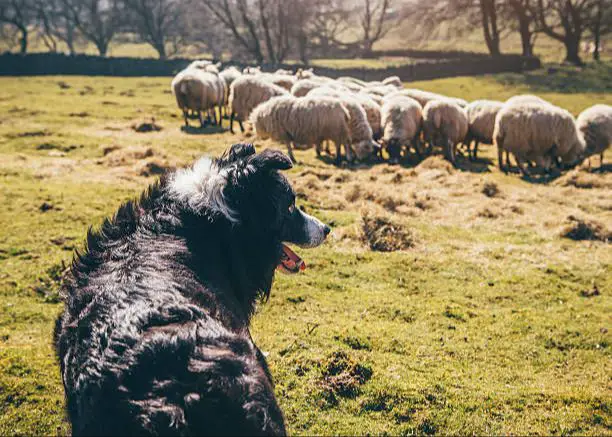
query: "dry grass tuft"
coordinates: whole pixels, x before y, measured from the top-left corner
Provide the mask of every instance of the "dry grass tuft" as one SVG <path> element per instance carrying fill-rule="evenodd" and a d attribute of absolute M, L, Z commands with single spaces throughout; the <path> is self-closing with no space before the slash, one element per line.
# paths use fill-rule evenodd
<path fill-rule="evenodd" d="M 561 230 L 560 235 L 565 238 L 569 238 L 573 240 L 587 240 L 602 241 L 608 243 L 612 238 L 612 230 L 607 229 L 605 225 L 594 220 L 590 219 L 584 219 L 571 215 L 567 219 L 567 223 Z"/>
<path fill-rule="evenodd" d="M 142 163 L 137 165 L 136 171 L 138 175 L 145 177 L 158 176 L 168 172 L 174 170 L 175 167 L 171 165 L 168 161 L 156 158 L 152 158 Z"/>
<path fill-rule="evenodd" d="M 498 186 L 496 183 L 492 182 L 486 182 L 483 187 L 482 192 L 485 196 L 490 197 L 490 198 L 497 197 L 500 195 L 500 191 Z"/>
<path fill-rule="evenodd" d="M 498 218 L 502 216 L 502 212 L 498 209 L 491 207 L 485 207 L 483 208 L 476 213 L 477 217 L 480 217 L 490 219 L 494 219 Z"/>
<path fill-rule="evenodd" d="M 322 362 L 321 377 L 318 384 L 322 391 L 323 398 L 329 407 L 338 404 L 338 397 L 347 397 L 351 398 L 357 396 L 360 386 L 367 382 L 372 376 L 373 372 L 370 366 L 362 364 L 358 362 L 343 351 L 335 351 Z"/>
<path fill-rule="evenodd" d="M 160 131 L 164 128 L 162 126 L 156 123 L 154 118 L 152 118 L 151 121 L 142 122 L 138 123 L 133 123 L 132 128 L 135 132 L 142 133 L 155 132 Z"/>
<path fill-rule="evenodd" d="M 362 240 L 372 251 L 387 252 L 406 250 L 411 248 L 415 245 L 415 240 L 411 231 L 395 221 L 390 217 L 377 214 L 373 211 L 368 210 L 362 213 Z"/>
<path fill-rule="evenodd" d="M 349 202 L 355 202 L 361 198 L 362 194 L 361 186 L 358 184 L 353 184 L 345 195 L 345 199 Z"/>
<path fill-rule="evenodd" d="M 607 180 L 604 175 L 599 175 L 587 172 L 580 169 L 575 169 L 560 177 L 555 183 L 555 185 L 567 187 L 570 186 L 583 189 L 604 188 L 612 188 L 612 183 Z"/>
<path fill-rule="evenodd" d="M 135 147 L 123 149 L 119 148 L 113 149 L 105 155 L 105 159 L 103 161 L 107 166 L 112 167 L 131 165 L 136 161 L 142 160 L 157 155 L 153 148 L 147 147 Z"/>
<path fill-rule="evenodd" d="M 442 170 L 448 174 L 452 174 L 455 170 L 451 163 L 445 159 L 441 156 L 437 155 L 433 155 L 424 160 L 415 168 L 418 173 L 428 170 Z"/>

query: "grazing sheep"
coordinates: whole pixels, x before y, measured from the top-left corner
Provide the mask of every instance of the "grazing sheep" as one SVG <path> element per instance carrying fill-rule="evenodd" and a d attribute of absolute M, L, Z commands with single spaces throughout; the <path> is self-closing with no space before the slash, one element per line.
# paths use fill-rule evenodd
<path fill-rule="evenodd" d="M 259 66 L 255 67 L 249 66 L 250 67 L 245 67 L 242 72 L 245 75 L 259 75 L 261 72 L 261 67 Z"/>
<path fill-rule="evenodd" d="M 385 147 L 392 161 L 397 161 L 401 156 L 402 147 L 405 145 L 408 147 L 412 146 L 416 151 L 417 155 L 420 155 L 420 144 L 419 139 L 422 126 L 422 106 L 415 100 L 408 97 L 399 95 L 394 98 L 386 100 L 382 108 L 382 124 L 383 132 L 382 143 Z"/>
<path fill-rule="evenodd" d="M 252 112 L 250 119 L 258 138 L 263 139 L 269 138 L 286 144 L 290 158 L 294 162 L 296 161 L 293 153 L 293 144 L 311 145 L 320 144 L 324 141 L 333 141 L 339 150 L 342 144 L 348 149 L 351 136 L 350 129 L 350 114 L 348 110 L 338 99 L 322 97 L 312 98 L 297 98 L 293 96 L 287 95 L 274 98 L 260 105 Z"/>
<path fill-rule="evenodd" d="M 283 69 L 279 69 L 273 74 L 280 75 L 287 75 L 292 76 L 293 74 L 293 72 L 289 70 Z"/>
<path fill-rule="evenodd" d="M 337 87 L 323 86 L 312 90 L 306 95 L 309 97 L 321 96 L 328 97 L 334 97 L 343 101 L 349 99 L 355 100 L 362 106 L 365 111 L 368 122 L 373 132 L 373 137 L 376 141 L 381 136 L 381 107 L 371 98 L 368 95 L 359 93 L 352 93 L 348 90 L 345 90 Z"/>
<path fill-rule="evenodd" d="M 335 83 L 339 84 L 341 86 L 346 88 L 355 93 L 359 92 L 364 89 L 363 88 L 363 87 L 355 83 L 347 81 L 336 81 Z"/>
<path fill-rule="evenodd" d="M 224 106 L 225 110 L 225 114 L 229 114 L 229 91 L 232 83 L 238 78 L 243 75 L 242 74 L 239 69 L 234 66 L 231 66 L 222 71 L 219 75 L 225 82 L 225 104 Z"/>
<path fill-rule="evenodd" d="M 519 105 L 531 103 L 540 104 L 550 104 L 549 102 L 537 96 L 533 95 L 526 94 L 524 95 L 520 95 L 514 96 L 506 100 L 505 105 Z"/>
<path fill-rule="evenodd" d="M 310 79 L 316 76 L 312 68 L 306 69 L 299 68 L 296 73 L 296 77 L 300 80 L 305 79 Z"/>
<path fill-rule="evenodd" d="M 178 106 L 183 112 L 186 127 L 188 127 L 189 111 L 193 111 L 197 116 L 202 127 L 205 125 L 202 117 L 202 111 L 208 112 L 221 104 L 223 99 L 220 95 L 220 85 L 218 75 L 195 68 L 187 68 L 176 75 L 171 84 L 171 88 L 177 101 Z"/>
<path fill-rule="evenodd" d="M 468 133 L 465 139 L 464 143 L 467 147 L 469 160 L 473 160 L 477 158 L 478 146 L 480 142 L 488 144 L 493 144 L 493 136 L 495 125 L 495 118 L 504 105 L 502 102 L 487 100 L 478 100 L 471 103 L 466 107 L 466 111 L 468 119 Z M 471 144 L 474 140 L 474 148 L 471 150 Z"/>
<path fill-rule="evenodd" d="M 346 90 L 347 89 L 333 80 L 317 76 L 310 79 L 306 79 L 298 80 L 291 89 L 291 94 L 297 97 L 302 97 L 308 94 L 312 90 L 319 87 L 324 86 Z"/>
<path fill-rule="evenodd" d="M 370 86 L 370 85 L 363 89 L 363 91 L 371 95 L 375 95 L 383 98 L 388 95 L 396 92 L 399 90 L 395 86 L 389 85 L 376 85 Z"/>
<path fill-rule="evenodd" d="M 390 85 L 394 86 L 398 88 L 403 88 L 403 85 L 401 79 L 397 76 L 391 76 L 386 78 L 381 82 L 385 85 Z"/>
<path fill-rule="evenodd" d="M 467 134 L 468 130 L 468 122 L 465 110 L 452 101 L 444 100 L 433 100 L 427 103 L 423 109 L 423 127 L 424 139 L 432 146 L 442 147 L 450 161 L 455 165 L 455 156 L 458 143 L 462 142 Z"/>
<path fill-rule="evenodd" d="M 612 106 L 602 104 L 598 104 L 587 109 L 580 114 L 577 120 L 577 126 L 583 137 L 586 143 L 586 157 L 591 156 L 596 154 L 600 154 L 600 166 L 603 166 L 603 159 L 605 150 L 612 144 Z"/>
<path fill-rule="evenodd" d="M 385 98 L 392 98 L 396 95 L 403 95 L 412 98 L 418 102 L 423 108 L 428 102 L 436 100 L 445 100 L 450 101 L 456 104 L 462 108 L 464 108 L 467 106 L 468 102 L 462 99 L 450 97 L 439 94 L 421 90 L 417 89 L 403 89 L 401 90 L 397 90 L 393 93 L 386 95 Z"/>
<path fill-rule="evenodd" d="M 230 123 L 230 131 L 234 133 L 233 128 L 234 120 L 237 119 L 242 133 L 244 129 L 242 122 L 248 120 L 249 116 L 255 107 L 273 97 L 287 94 L 286 90 L 257 76 L 248 74 L 240 77 L 233 82 L 230 88 L 229 98 L 229 102 L 231 110 Z"/>
<path fill-rule="evenodd" d="M 586 147 L 577 127 L 573 116 L 565 110 L 549 104 L 533 103 L 505 105 L 497 115 L 494 133 L 494 138 L 498 151 L 499 165 L 501 170 L 506 171 L 502 158 L 502 150 L 513 154 L 521 172 L 527 177 L 531 176 L 523 163 L 534 161 L 539 166 L 549 172 L 551 164 L 559 159 L 565 164 L 575 165 L 584 154 Z"/>
<path fill-rule="evenodd" d="M 213 65 L 212 61 L 208 60 L 198 60 L 191 62 L 186 68 L 206 69 L 207 66 Z"/>
<path fill-rule="evenodd" d="M 351 83 L 358 86 L 362 88 L 366 87 L 367 83 L 359 79 L 352 77 L 348 76 L 344 76 L 337 79 L 337 81 L 344 83 Z"/>
<path fill-rule="evenodd" d="M 273 73 L 275 74 L 262 74 L 264 79 L 287 90 L 287 91 L 291 91 L 293 86 L 297 83 L 297 78 L 291 75 L 281 74 Z"/>
<path fill-rule="evenodd" d="M 293 145 L 318 145 L 318 150 L 322 141 L 333 141 L 336 146 L 336 160 L 339 165 L 341 161 L 341 145 L 345 146 L 348 161 L 352 160 L 353 151 L 359 160 L 373 154 L 377 146 L 372 137 L 372 132 L 363 109 L 356 101 L 350 100 L 343 101 L 332 97 L 311 97 L 298 98 L 294 96 L 281 96 L 273 99 L 257 107 L 253 112 L 250 118 L 259 138 L 271 138 L 286 144 L 291 159 L 295 161 L 293 154 Z"/>

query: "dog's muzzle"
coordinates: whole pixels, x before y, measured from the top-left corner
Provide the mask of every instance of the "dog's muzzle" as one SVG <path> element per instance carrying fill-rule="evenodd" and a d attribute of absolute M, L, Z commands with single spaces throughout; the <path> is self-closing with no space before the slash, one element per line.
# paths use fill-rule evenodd
<path fill-rule="evenodd" d="M 328 226 L 323 223 L 318 219 L 303 212 L 304 211 L 299 211 L 304 221 L 306 241 L 298 246 L 306 248 L 311 248 L 316 247 L 323 243 L 325 239 L 329 234 L 331 230 Z"/>

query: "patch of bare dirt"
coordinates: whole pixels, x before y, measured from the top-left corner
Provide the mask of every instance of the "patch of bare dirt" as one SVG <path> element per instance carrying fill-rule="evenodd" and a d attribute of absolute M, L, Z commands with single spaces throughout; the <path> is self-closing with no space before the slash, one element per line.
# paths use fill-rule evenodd
<path fill-rule="evenodd" d="M 589 240 L 602 241 L 608 243 L 612 238 L 612 231 L 610 230 L 603 224 L 591 219 L 580 218 L 572 215 L 569 215 L 565 224 L 561 230 L 560 234 L 562 237 L 580 241 L 581 240 Z"/>
<path fill-rule="evenodd" d="M 152 118 L 151 121 L 139 122 L 135 123 L 131 126 L 134 131 L 140 133 L 157 132 L 162 130 L 163 128 L 161 125 L 157 124 L 154 118 Z"/>
<path fill-rule="evenodd" d="M 362 231 L 362 240 L 372 251 L 388 252 L 406 250 L 415 246 L 415 239 L 412 232 L 396 221 L 389 216 L 378 214 L 372 210 L 367 210 L 362 213 L 362 221 L 361 225 Z"/>

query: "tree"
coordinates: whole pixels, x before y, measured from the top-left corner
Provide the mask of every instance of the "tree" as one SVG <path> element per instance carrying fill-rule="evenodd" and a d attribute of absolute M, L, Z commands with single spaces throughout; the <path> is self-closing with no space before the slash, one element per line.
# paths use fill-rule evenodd
<path fill-rule="evenodd" d="M 498 12 L 496 0 L 479 0 L 480 12 L 484 37 L 489 53 L 493 56 L 498 56 L 501 54 L 500 45 L 500 35 L 497 16 Z"/>
<path fill-rule="evenodd" d="M 83 36 L 94 44 L 101 56 L 106 56 L 109 45 L 118 30 L 121 23 L 118 0 L 61 0 L 62 4 L 65 9 L 65 15 L 68 22 L 78 29 Z"/>
<path fill-rule="evenodd" d="M 543 33 L 563 43 L 566 51 L 565 61 L 577 65 L 583 64 L 579 54 L 580 43 L 583 35 L 588 28 L 592 27 L 597 15 L 593 13 L 599 0 L 537 0 L 535 7 L 537 21 Z"/>
<path fill-rule="evenodd" d="M 393 24 L 387 20 L 387 14 L 390 10 L 391 6 L 391 0 L 363 0 L 363 8 L 360 19 L 360 25 L 363 33 L 361 41 L 363 53 L 367 55 L 371 53 L 373 48 L 374 43 L 381 39 L 393 28 Z"/>
<path fill-rule="evenodd" d="M 14 27 L 17 29 L 20 35 L 19 37 L 20 53 L 25 54 L 28 48 L 29 30 L 29 26 L 34 22 L 34 8 L 31 0 L 0 0 L 0 23 L 4 23 Z"/>
<path fill-rule="evenodd" d="M 176 0 L 123 0 L 123 4 L 130 25 L 142 39 L 156 50 L 160 59 L 165 59 L 170 55 L 176 54 L 186 42 L 186 22 L 187 4 Z"/>
<path fill-rule="evenodd" d="M 506 12 L 507 20 L 513 22 L 521 38 L 522 52 L 522 56 L 532 56 L 534 52 L 535 38 L 537 34 L 536 18 L 533 9 L 534 0 L 508 0 L 506 4 L 503 4 L 504 10 Z"/>
<path fill-rule="evenodd" d="M 65 43 L 71 56 L 76 53 L 76 44 L 79 37 L 77 30 L 73 22 L 69 18 L 69 11 L 61 0 L 35 0 L 36 16 L 40 35 L 45 45 L 53 52 L 57 52 L 57 40 Z"/>
<path fill-rule="evenodd" d="M 590 20 L 591 24 L 589 28 L 594 40 L 593 60 L 600 61 L 601 37 L 612 32 L 612 0 L 598 0 L 592 13 L 592 20 Z"/>

